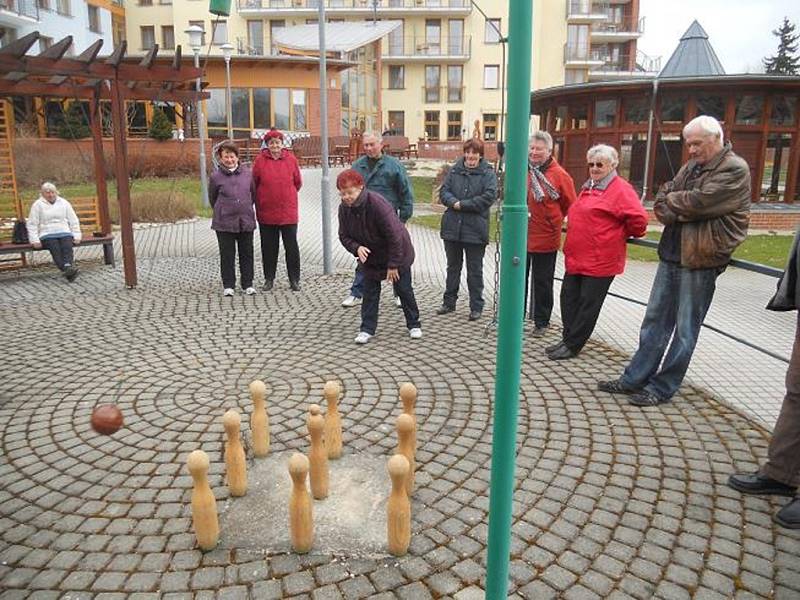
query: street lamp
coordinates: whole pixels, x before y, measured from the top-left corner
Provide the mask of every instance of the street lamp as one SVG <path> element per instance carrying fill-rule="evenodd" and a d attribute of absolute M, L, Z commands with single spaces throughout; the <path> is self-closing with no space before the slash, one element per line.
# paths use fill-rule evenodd
<path fill-rule="evenodd" d="M 226 68 L 226 112 L 228 138 L 233 141 L 232 114 L 232 101 L 231 86 L 230 65 L 231 57 L 235 46 L 227 42 L 220 47 L 222 51 Z"/>
<path fill-rule="evenodd" d="M 200 163 L 201 197 L 202 204 L 205 208 L 209 206 L 207 173 L 206 168 L 205 139 L 206 139 L 205 122 L 202 105 L 202 100 L 198 97 L 196 110 L 198 125 L 198 133 L 200 140 Z M 189 43 L 194 55 L 194 67 L 199 70 L 200 66 L 199 59 L 204 29 L 194 24 L 185 30 L 189 38 Z M 198 76 L 196 82 L 196 91 L 199 95 L 201 91 L 201 77 Z"/>

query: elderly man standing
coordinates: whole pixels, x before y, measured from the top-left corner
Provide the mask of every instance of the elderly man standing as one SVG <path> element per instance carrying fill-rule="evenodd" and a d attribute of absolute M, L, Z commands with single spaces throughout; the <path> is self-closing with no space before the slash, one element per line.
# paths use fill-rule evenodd
<path fill-rule="evenodd" d="M 655 215 L 665 227 L 658 247 L 659 263 L 641 329 L 638 349 L 621 377 L 616 380 L 599 382 L 598 389 L 605 392 L 630 394 L 629 403 L 637 406 L 653 406 L 668 402 L 678 389 L 686 373 L 706 314 L 714 295 L 716 279 L 725 269 L 735 248 L 745 239 L 750 215 L 750 172 L 747 162 L 732 152 L 730 144 L 723 144 L 723 134 L 719 121 L 709 116 L 699 116 L 684 126 L 683 135 L 690 159 L 679 171 L 673 180 L 664 184 L 657 194 L 654 206 Z"/>
<path fill-rule="evenodd" d="M 529 140 L 528 206 L 528 231 L 525 297 L 526 305 L 528 294 L 528 282 L 532 271 L 530 319 L 534 321 L 533 337 L 540 337 L 545 334 L 549 326 L 553 307 L 553 284 L 557 252 L 561 245 L 563 223 L 569 208 L 576 200 L 575 184 L 572 178 L 552 156 L 553 142 L 551 135 L 544 131 L 535 131 Z"/>
<path fill-rule="evenodd" d="M 361 136 L 365 154 L 352 163 L 352 169 L 356 171 L 363 177 L 366 189 L 379 194 L 389 202 L 403 223 L 406 223 L 413 213 L 413 193 L 410 181 L 405 169 L 398 159 L 382 153 L 383 140 L 381 135 L 371 132 L 366 132 Z M 349 294 L 341 304 L 345 307 L 351 307 L 361 303 L 363 294 L 364 280 L 361 264 L 356 269 L 354 280 Z M 400 298 L 395 295 L 395 305 L 400 306 Z"/>

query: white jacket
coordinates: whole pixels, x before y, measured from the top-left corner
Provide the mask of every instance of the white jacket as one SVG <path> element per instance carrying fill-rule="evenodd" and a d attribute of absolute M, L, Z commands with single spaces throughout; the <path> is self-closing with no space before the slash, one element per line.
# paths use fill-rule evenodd
<path fill-rule="evenodd" d="M 74 210 L 68 201 L 59 195 L 52 204 L 40 196 L 32 205 L 27 222 L 28 235 L 30 243 L 38 243 L 43 236 L 61 233 L 71 233 L 75 241 L 80 241 L 82 236 L 78 218 Z"/>

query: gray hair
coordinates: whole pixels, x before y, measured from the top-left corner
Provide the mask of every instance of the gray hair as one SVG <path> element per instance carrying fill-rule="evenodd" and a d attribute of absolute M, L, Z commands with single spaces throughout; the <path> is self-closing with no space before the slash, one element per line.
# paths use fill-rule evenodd
<path fill-rule="evenodd" d="M 552 152 L 553 148 L 553 141 L 552 137 L 548 132 L 540 130 L 536 130 L 530 137 L 529 142 L 529 147 L 536 141 L 540 141 L 544 142 L 548 150 Z"/>
<path fill-rule="evenodd" d="M 724 143 L 724 136 L 722 128 L 718 120 L 713 117 L 706 115 L 700 115 L 692 120 L 684 126 L 683 131 L 684 139 L 691 130 L 699 130 L 704 134 L 709 136 L 718 137 L 720 144 Z"/>
<path fill-rule="evenodd" d="M 380 133 L 373 131 L 365 131 L 362 135 L 362 140 L 365 138 L 369 137 L 374 139 L 378 141 L 382 141 L 384 136 Z"/>
<path fill-rule="evenodd" d="M 605 144 L 598 144 L 591 147 L 587 152 L 587 160 L 597 156 L 601 157 L 604 160 L 609 162 L 613 168 L 617 167 L 619 163 L 618 153 L 616 149 L 609 145 Z"/>
<path fill-rule="evenodd" d="M 40 188 L 41 192 L 49 191 L 53 192 L 57 195 L 59 194 L 58 190 L 54 184 L 50 182 L 44 182 Z"/>

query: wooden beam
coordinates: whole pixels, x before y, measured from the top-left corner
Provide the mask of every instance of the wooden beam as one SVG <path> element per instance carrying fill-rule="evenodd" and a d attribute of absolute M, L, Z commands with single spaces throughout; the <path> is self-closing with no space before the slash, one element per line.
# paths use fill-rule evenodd
<path fill-rule="evenodd" d="M 137 284 L 136 262 L 130 199 L 130 186 L 126 147 L 127 123 L 123 93 L 123 88 L 117 80 L 111 83 L 112 101 L 111 103 L 115 154 L 115 174 L 117 186 L 117 196 L 119 208 L 122 243 L 124 274 L 126 287 L 135 288 Z"/>
<path fill-rule="evenodd" d="M 111 226 L 108 203 L 108 196 L 104 153 L 102 137 L 102 116 L 99 95 L 102 84 L 98 83 L 95 89 L 95 96 L 91 99 L 89 111 L 91 129 L 92 133 L 95 180 L 98 200 L 98 215 L 102 233 L 111 234 Z"/>
<path fill-rule="evenodd" d="M 96 41 L 82 52 L 76 59 L 78 62 L 82 62 L 87 64 L 93 62 L 96 58 L 103 45 L 103 39 L 101 38 Z"/>
<path fill-rule="evenodd" d="M 18 58 L 23 57 L 28 51 L 39 39 L 40 35 L 38 31 L 34 31 L 0 48 L 0 56 Z"/>
<path fill-rule="evenodd" d="M 182 56 L 182 49 L 181 45 L 177 45 L 175 49 L 172 64 L 172 70 L 180 70 L 181 66 Z"/>
<path fill-rule="evenodd" d="M 72 45 L 73 41 L 72 36 L 66 36 L 66 37 L 57 42 L 38 55 L 40 57 L 53 59 L 57 60 L 62 58 L 67 52 Z"/>
<path fill-rule="evenodd" d="M 127 40 L 122 40 L 119 46 L 116 47 L 110 56 L 106 59 L 105 64 L 114 67 L 118 67 L 123 59 L 126 53 L 127 49 Z"/>
<path fill-rule="evenodd" d="M 94 94 L 92 85 L 52 85 L 45 83 L 26 81 L 16 83 L 5 80 L 0 80 L 0 95 L 41 96 L 46 97 L 67 98 L 90 99 Z M 131 90 L 123 86 L 123 95 L 125 100 L 155 100 L 175 102 L 195 102 L 198 97 L 197 92 L 190 90 L 168 90 L 138 87 Z M 101 99 L 111 99 L 111 94 L 107 87 L 102 86 L 100 94 Z M 202 99 L 209 99 L 211 95 L 207 92 L 201 92 L 198 96 Z"/>
<path fill-rule="evenodd" d="M 154 45 L 140 61 L 139 66 L 145 68 L 150 69 L 152 66 L 157 56 L 159 47 L 158 44 L 154 44 Z"/>

